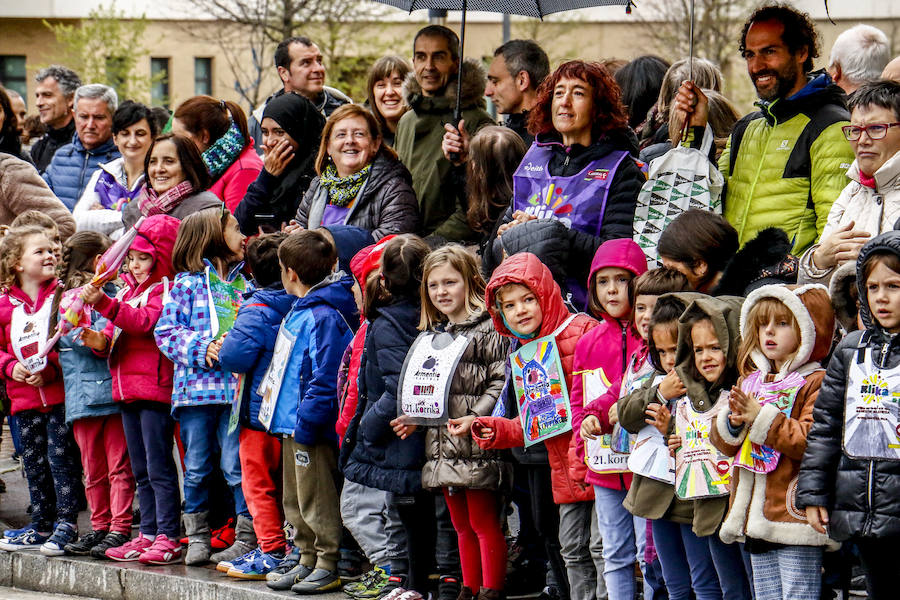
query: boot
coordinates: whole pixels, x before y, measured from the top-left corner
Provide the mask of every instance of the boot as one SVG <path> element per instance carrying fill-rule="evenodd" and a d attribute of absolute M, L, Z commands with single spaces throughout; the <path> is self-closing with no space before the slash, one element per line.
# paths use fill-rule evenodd
<path fill-rule="evenodd" d="M 211 550 L 211 533 L 208 524 L 208 511 L 194 513 L 184 513 L 183 518 L 186 532 L 188 539 L 188 547 L 185 559 L 185 565 L 196 565 L 203 564 L 209 561 Z"/>
<path fill-rule="evenodd" d="M 210 560 L 217 565 L 217 569 L 221 571 L 221 563 L 228 563 L 229 569 L 231 561 L 253 550 L 258 545 L 252 520 L 246 517 L 239 515 L 236 522 L 235 529 L 235 541 L 231 546 L 210 556 Z"/>
<path fill-rule="evenodd" d="M 457 595 L 457 600 L 476 600 L 473 592 L 470 588 L 466 586 L 462 586 L 460 590 L 458 597 Z"/>
<path fill-rule="evenodd" d="M 477 600 L 505 600 L 505 596 L 502 591 L 481 587 L 481 588 L 477 596 Z"/>

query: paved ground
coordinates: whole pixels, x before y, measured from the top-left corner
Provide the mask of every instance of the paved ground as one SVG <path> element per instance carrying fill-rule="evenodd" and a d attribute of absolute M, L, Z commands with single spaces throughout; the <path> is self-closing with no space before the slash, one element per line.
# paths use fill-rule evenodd
<path fill-rule="evenodd" d="M 54 594 L 50 594 L 43 592 L 37 592 L 4 587 L 0 587 L 0 600 L 91 600 L 95 600 L 82 596 L 77 596 Z"/>

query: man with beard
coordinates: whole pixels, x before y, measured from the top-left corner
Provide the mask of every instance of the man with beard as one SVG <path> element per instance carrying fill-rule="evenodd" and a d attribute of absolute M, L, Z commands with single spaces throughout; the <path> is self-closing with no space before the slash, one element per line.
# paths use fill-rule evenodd
<path fill-rule="evenodd" d="M 742 246 L 767 227 L 780 227 L 792 242 L 792 255 L 799 256 L 819 239 L 833 203 L 847 182 L 846 172 L 855 157 L 841 130 L 850 121 L 843 93 L 824 70 L 812 72 L 813 61 L 818 55 L 817 33 L 808 15 L 783 4 L 769 4 L 758 8 L 743 26 L 740 49 L 760 101 L 755 104 L 761 109 L 737 121 L 719 163 L 719 168 L 726 180 L 724 217 L 737 229 Z M 675 107 L 682 119 L 689 118 L 690 130 L 686 139 L 698 148 L 708 118 L 708 102 L 702 91 L 690 82 L 684 82 L 676 96 Z"/>

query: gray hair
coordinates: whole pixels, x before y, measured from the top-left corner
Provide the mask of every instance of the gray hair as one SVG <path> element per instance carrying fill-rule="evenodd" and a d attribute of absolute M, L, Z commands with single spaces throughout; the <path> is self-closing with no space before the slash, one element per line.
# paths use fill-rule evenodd
<path fill-rule="evenodd" d="M 38 84 L 49 78 L 54 78 L 64 96 L 71 98 L 82 84 L 80 77 L 72 70 L 66 67 L 59 65 L 52 65 L 42 69 L 35 75 L 34 80 Z"/>
<path fill-rule="evenodd" d="M 882 71 L 890 59 L 890 46 L 888 38 L 880 29 L 864 24 L 859 24 L 845 31 L 838 36 L 832 47 L 828 66 L 840 65 L 843 76 L 852 84 L 859 85 L 866 82 L 880 79 Z"/>
<path fill-rule="evenodd" d="M 78 100 L 82 98 L 91 99 L 102 99 L 107 105 L 111 114 L 115 112 L 118 106 L 118 98 L 114 89 L 103 84 L 88 84 L 80 86 L 75 92 L 74 103 L 77 107 Z"/>

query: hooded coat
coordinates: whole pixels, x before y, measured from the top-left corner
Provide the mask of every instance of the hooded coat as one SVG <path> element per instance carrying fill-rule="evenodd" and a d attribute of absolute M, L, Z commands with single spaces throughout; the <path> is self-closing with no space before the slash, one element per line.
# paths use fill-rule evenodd
<path fill-rule="evenodd" d="M 837 545 L 808 525 L 805 512 L 796 507 L 797 479 L 815 404 L 824 374 L 820 361 L 826 358 L 831 346 L 835 322 L 834 313 L 826 290 L 818 285 L 794 287 L 772 285 L 759 288 L 748 296 L 741 309 L 741 328 L 743 336 L 758 336 L 758 332 L 751 329 L 747 322 L 751 309 L 764 298 L 780 300 L 790 311 L 799 326 L 800 344 L 794 358 L 783 366 L 778 373 L 772 373 L 770 363 L 758 348 L 750 355 L 767 381 L 778 381 L 794 371 L 807 380 L 797 394 L 788 417 L 773 402 L 764 405 L 750 427 L 743 426 L 735 431 L 728 421 L 729 410 L 720 411 L 710 434 L 710 441 L 726 455 L 736 456 L 747 437 L 752 442 L 770 447 L 781 453 L 776 469 L 768 473 L 755 473 L 743 468 L 733 468 L 732 473 L 730 508 L 720 530 L 720 537 L 724 542 L 744 541 L 748 538 L 781 544 L 811 546 Z"/>
<path fill-rule="evenodd" d="M 900 365 L 900 337 L 885 330 L 874 317 L 869 303 L 862 267 L 872 253 L 880 251 L 900 256 L 900 232 L 891 230 L 866 243 L 861 250 L 857 262 L 857 273 L 861 319 L 865 328 L 848 334 L 833 352 L 813 410 L 813 423 L 807 438 L 807 444 L 800 470 L 796 505 L 799 509 L 814 506 L 826 507 L 830 518 L 829 533 L 833 539 L 841 541 L 854 537 L 884 537 L 900 535 L 900 461 L 853 459 L 843 452 L 842 444 L 848 372 L 852 361 L 856 360 L 859 350 L 867 347 L 871 349 L 873 362 L 878 368 L 891 369 Z"/>
<path fill-rule="evenodd" d="M 138 235 L 130 248 L 152 255 L 154 262 L 148 278 L 139 285 L 129 273 L 122 276 L 126 285 L 114 299 L 103 295 L 94 306 L 97 311 L 109 320 L 104 332 L 109 341 L 107 348 L 112 379 L 114 400 L 124 402 L 147 400 L 170 404 L 172 395 L 173 363 L 162 355 L 154 340 L 153 331 L 162 311 L 164 293 L 173 277 L 172 254 L 180 222 L 176 218 L 166 215 L 155 215 L 145 219 L 138 229 Z"/>
<path fill-rule="evenodd" d="M 466 204 L 463 198 L 458 198 L 456 186 L 451 185 L 452 165 L 444 156 L 441 148 L 445 124 L 452 122 L 456 99 L 457 77 L 450 78 L 442 94 L 435 96 L 425 96 L 413 72 L 409 72 L 404 83 L 403 94 L 410 109 L 401 118 L 397 127 L 394 147 L 402 163 L 410 170 L 413 188 L 418 200 L 421 218 L 420 227 L 424 235 L 435 235 L 450 241 L 465 241 L 477 239 L 466 220 Z M 482 126 L 495 124 L 485 109 L 484 97 L 486 74 L 479 62 L 469 59 L 461 65 L 462 88 L 461 103 L 461 117 L 470 136 L 474 135 Z"/>
<path fill-rule="evenodd" d="M 574 378 L 570 391 L 570 398 L 575 445 L 571 462 L 573 466 L 572 476 L 589 484 L 618 490 L 627 489 L 631 481 L 631 473 L 601 475 L 587 469 L 585 462 L 585 449 L 580 430 L 583 419 L 590 414 L 600 420 L 603 433 L 611 433 L 612 427 L 609 423 L 609 409 L 619 398 L 622 380 L 628 365 L 628 358 L 643 346 L 643 341 L 634 327 L 631 309 L 624 319 L 615 319 L 605 312 L 600 314 L 601 324 L 582 337 L 576 344 L 573 365 Z M 647 271 L 646 257 L 640 247 L 630 239 L 618 239 L 605 242 L 596 252 L 591 267 L 587 287 L 591 296 L 597 295 L 594 283 L 596 272 L 608 267 L 622 268 L 637 277 Z M 585 400 L 582 372 L 599 368 L 611 384 L 606 393 L 598 398 Z"/>
<path fill-rule="evenodd" d="M 498 305 L 497 292 L 506 284 L 518 284 L 529 288 L 538 298 L 542 314 L 542 321 L 536 337 L 550 336 L 570 315 L 561 296 L 559 288 L 548 269 L 532 253 L 521 253 L 511 257 L 498 266 L 486 288 L 486 303 L 496 329 L 501 335 L 512 338 L 514 342 L 522 342 L 507 326 Z M 530 456 L 540 453 L 540 446 L 545 447 L 551 471 L 551 479 L 554 503 L 562 504 L 593 500 L 593 488 L 571 478 L 569 449 L 572 443 L 572 431 L 555 436 L 520 453 L 513 453 L 520 462 L 531 463 Z M 524 444 L 524 435 L 512 388 L 507 385 L 506 413 L 514 417 L 479 417 L 476 421 L 479 425 L 494 429 L 491 438 L 475 438 L 479 445 L 485 449 L 521 448 Z M 571 391 L 573 384 L 573 366 L 575 347 L 578 340 L 598 325 L 597 321 L 585 314 L 578 314 L 556 337 L 567 387 Z"/>

